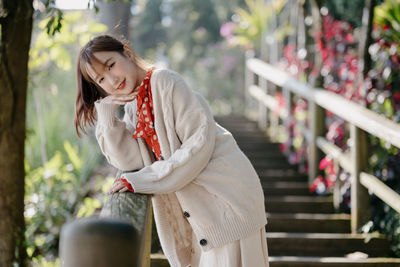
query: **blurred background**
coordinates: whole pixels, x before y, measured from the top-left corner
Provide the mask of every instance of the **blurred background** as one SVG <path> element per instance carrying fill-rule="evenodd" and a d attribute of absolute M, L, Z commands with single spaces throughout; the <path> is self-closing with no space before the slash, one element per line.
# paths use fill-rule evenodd
<path fill-rule="evenodd" d="M 357 0 L 348 1 L 294 0 L 185 0 L 77 1 L 66 0 L 48 1 L 34 0 L 34 22 L 30 49 L 27 109 L 27 133 L 25 147 L 25 209 L 27 252 L 30 261 L 35 266 L 60 266 L 58 255 L 58 243 L 61 226 L 71 218 L 91 216 L 100 210 L 104 201 L 104 194 L 112 184 L 115 172 L 102 157 L 91 128 L 83 139 L 76 138 L 73 122 L 76 89 L 75 82 L 76 57 L 81 47 L 93 37 L 106 32 L 125 37 L 137 53 L 151 63 L 159 67 L 172 69 L 180 73 L 191 87 L 206 97 L 215 115 L 244 114 L 244 63 L 246 57 L 255 56 L 286 70 L 301 81 L 339 94 L 395 121 L 400 122 L 400 81 L 399 77 L 400 3 L 396 0 L 376 0 L 366 11 L 374 13 L 372 28 L 362 24 L 363 8 L 371 1 Z M 370 158 L 370 171 L 398 192 L 400 191 L 399 150 L 371 137 L 370 141 L 374 148 Z M 393 251 L 400 257 L 400 216 L 375 199 L 373 220 L 362 229 L 366 232 L 378 231 L 390 234 L 394 242 Z M 334 168 L 331 159 L 326 158 L 320 163 L 326 174 L 318 177 L 310 190 L 320 194 L 330 194 L 333 180 L 342 179 L 342 210 L 349 212 L 349 174 Z M 283 150 L 290 149 L 289 162 L 298 164 L 300 171 L 307 172 L 305 156 L 306 145 L 304 138 L 296 129 L 282 128 L 279 134 Z M 345 123 L 331 114 L 327 114 L 326 137 L 346 151 L 349 131 Z M 307 121 L 307 102 L 296 98 L 292 113 L 295 119 Z M 158 252 L 160 248 L 155 230 L 151 251 Z M 361 57 L 365 59 L 365 68 L 361 71 L 358 63 Z M 361 45 L 366 45 L 365 53 L 360 53 Z M 282 96 L 277 92 L 275 97 L 279 100 Z"/>

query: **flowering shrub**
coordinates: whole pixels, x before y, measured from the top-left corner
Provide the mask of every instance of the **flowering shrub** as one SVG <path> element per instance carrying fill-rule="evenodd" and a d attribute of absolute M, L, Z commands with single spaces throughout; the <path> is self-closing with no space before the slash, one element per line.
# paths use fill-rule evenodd
<path fill-rule="evenodd" d="M 290 121 L 287 126 L 287 129 L 283 129 L 287 133 L 285 143 L 280 146 L 280 150 L 288 154 L 288 159 L 291 164 L 298 164 L 299 172 L 306 173 L 308 169 L 307 156 L 306 154 L 307 148 L 301 128 L 294 122 L 299 122 L 305 125 L 308 125 L 308 105 L 305 100 L 296 96 L 293 100 L 293 105 L 290 111 L 291 116 L 289 118 Z M 284 57 L 279 62 L 279 67 L 289 72 L 294 77 L 304 82 L 307 82 L 308 75 L 312 69 L 312 62 L 308 61 L 306 57 L 308 52 L 304 49 L 296 50 L 296 46 L 293 44 L 287 44 L 284 49 Z M 285 102 L 280 92 L 279 91 L 274 95 L 279 104 Z"/>
<path fill-rule="evenodd" d="M 398 1 L 387 0 L 374 9 L 374 24 L 372 34 L 374 42 L 369 48 L 369 52 L 372 62 L 372 69 L 368 72 L 368 76 L 366 82 L 371 84 L 372 89 L 368 91 L 366 98 L 368 108 L 379 114 L 398 123 L 400 122 L 400 64 L 399 47 L 400 35 L 399 31 L 400 19 L 400 5 Z M 371 148 L 372 153 L 369 159 L 369 168 L 368 172 L 372 173 L 395 191 L 400 193 L 400 167 L 398 163 L 400 160 L 400 154 L 399 149 L 375 137 L 370 136 Z M 393 240 L 394 250 L 397 256 L 400 256 L 400 215 L 373 195 L 373 207 L 372 211 L 373 219 L 373 223 L 370 227 L 366 227 L 362 230 L 368 232 L 378 230 L 386 234 Z"/>
<path fill-rule="evenodd" d="M 288 44 L 284 49 L 284 56 L 279 65 L 298 79 L 304 82 L 308 81 L 310 77 L 316 78 L 321 73 L 323 80 L 323 87 L 327 90 L 342 95 L 348 99 L 362 104 L 364 100 L 361 90 L 366 88 L 362 86 L 356 86 L 356 78 L 358 74 L 358 68 L 357 47 L 354 36 L 354 27 L 345 21 L 338 21 L 328 14 L 322 16 L 322 28 L 315 33 L 314 39 L 316 50 L 320 55 L 322 60 L 322 69 L 318 69 L 308 59 L 306 49 L 301 49 L 297 50 L 293 44 Z M 325 138 L 346 151 L 347 149 L 348 130 L 345 121 L 326 110 L 326 121 L 327 129 Z M 300 172 L 306 172 L 308 168 L 305 153 L 307 145 L 304 139 L 302 139 L 302 133 L 293 126 L 288 129 L 291 135 L 287 146 L 281 149 L 287 149 L 291 146 L 292 150 L 289 154 L 289 162 L 298 163 Z M 339 173 L 332 169 L 332 161 L 325 158 L 320 163 L 320 169 L 324 171 L 325 175 L 318 175 L 309 190 L 321 195 L 330 192 Z M 298 121 L 306 125 L 308 121 L 308 106 L 306 101 L 302 99 L 295 99 L 291 114 Z M 291 157 L 297 160 L 290 161 Z"/>
<path fill-rule="evenodd" d="M 354 35 L 356 31 L 348 22 L 336 20 L 328 14 L 323 17 L 322 29 L 316 33 L 314 38 L 317 49 L 322 58 L 323 66 L 320 72 L 323 78 L 323 87 L 327 90 L 338 94 L 396 122 L 400 122 L 400 62 L 398 41 L 400 41 L 399 27 L 400 23 L 400 7 L 399 2 L 388 0 L 381 5 L 376 7 L 373 31 L 373 42 L 368 51 L 371 57 L 371 65 L 366 77 L 359 77 L 357 46 Z M 394 190 L 400 193 L 400 168 L 398 164 L 400 157 L 399 149 L 373 136 L 369 135 L 370 152 L 367 172 L 373 174 Z M 378 230 L 388 235 L 393 241 L 395 254 L 400 255 L 400 231 L 399 214 L 372 194 L 372 221 L 363 227 L 362 231 L 369 232 Z M 324 171 L 323 175 L 318 175 L 309 190 L 320 194 L 329 193 L 335 182 L 339 178 L 341 186 L 340 190 L 342 199 L 341 207 L 343 211 L 350 212 L 350 174 L 342 170 L 336 170 L 333 161 L 327 155 L 320 163 L 320 170 Z M 346 152 L 349 148 L 347 143 L 349 131 L 345 122 L 331 113 L 326 111 L 326 138 Z M 301 77 L 301 73 L 293 73 L 293 69 L 304 72 L 315 73 L 316 69 L 311 71 L 305 68 L 292 68 L 291 64 L 302 66 L 295 50 L 289 46 L 285 51 L 285 58 L 288 63 L 287 67 L 294 76 Z"/>

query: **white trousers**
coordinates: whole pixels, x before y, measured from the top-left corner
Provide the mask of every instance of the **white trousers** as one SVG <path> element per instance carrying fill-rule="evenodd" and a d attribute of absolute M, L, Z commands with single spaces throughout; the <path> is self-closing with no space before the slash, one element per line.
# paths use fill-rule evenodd
<path fill-rule="evenodd" d="M 246 238 L 229 243 L 221 247 L 218 247 L 206 252 L 202 252 L 200 245 L 194 234 L 192 237 L 192 250 L 191 267 L 269 267 L 268 256 L 268 251 L 266 238 L 265 227 L 262 228 Z"/>

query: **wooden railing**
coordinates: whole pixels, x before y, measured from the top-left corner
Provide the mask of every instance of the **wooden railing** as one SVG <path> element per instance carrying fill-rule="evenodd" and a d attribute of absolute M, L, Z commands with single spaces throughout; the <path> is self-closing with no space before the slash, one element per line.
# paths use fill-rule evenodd
<path fill-rule="evenodd" d="M 256 58 L 247 58 L 246 63 L 246 103 L 250 102 L 255 98 L 258 102 L 257 116 L 260 127 L 268 131 L 272 138 L 280 123 L 287 124 L 290 118 L 291 105 L 293 96 L 297 95 L 308 101 L 308 122 L 309 127 L 303 124 L 299 126 L 308 143 L 308 152 L 307 157 L 309 168 L 309 184 L 318 175 L 318 164 L 324 153 L 331 156 L 336 164 L 351 174 L 351 229 L 354 234 L 370 218 L 369 205 L 369 192 L 374 194 L 398 212 L 400 212 L 400 195 L 387 186 L 374 176 L 365 172 L 368 162 L 368 147 L 367 134 L 373 135 L 400 149 L 400 126 L 392 121 L 336 94 L 325 90 L 313 88 L 293 78 L 285 72 Z M 345 153 L 338 147 L 324 138 L 325 110 L 328 110 L 348 122 L 350 126 L 350 152 Z M 276 112 L 279 103 L 269 92 L 271 87 L 281 88 L 287 106 L 281 108 Z M 334 189 L 334 201 L 338 202 L 338 192 Z"/>
<path fill-rule="evenodd" d="M 151 195 L 127 192 L 111 194 L 107 199 L 99 218 L 81 219 L 74 221 L 63 226 L 60 239 L 60 256 L 62 267 L 97 267 L 120 266 L 129 266 L 150 267 L 150 261 L 151 240 L 152 218 Z M 122 172 L 118 172 L 117 177 L 121 175 Z"/>

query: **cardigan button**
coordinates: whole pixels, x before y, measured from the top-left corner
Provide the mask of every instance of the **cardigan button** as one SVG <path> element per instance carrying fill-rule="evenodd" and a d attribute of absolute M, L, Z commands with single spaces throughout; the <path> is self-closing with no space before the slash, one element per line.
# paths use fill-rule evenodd
<path fill-rule="evenodd" d="M 186 211 L 185 210 L 184 215 L 185 217 L 189 218 L 190 216 L 190 214 Z"/>
<path fill-rule="evenodd" d="M 200 245 L 202 246 L 206 246 L 207 244 L 207 240 L 203 239 L 200 240 Z"/>

